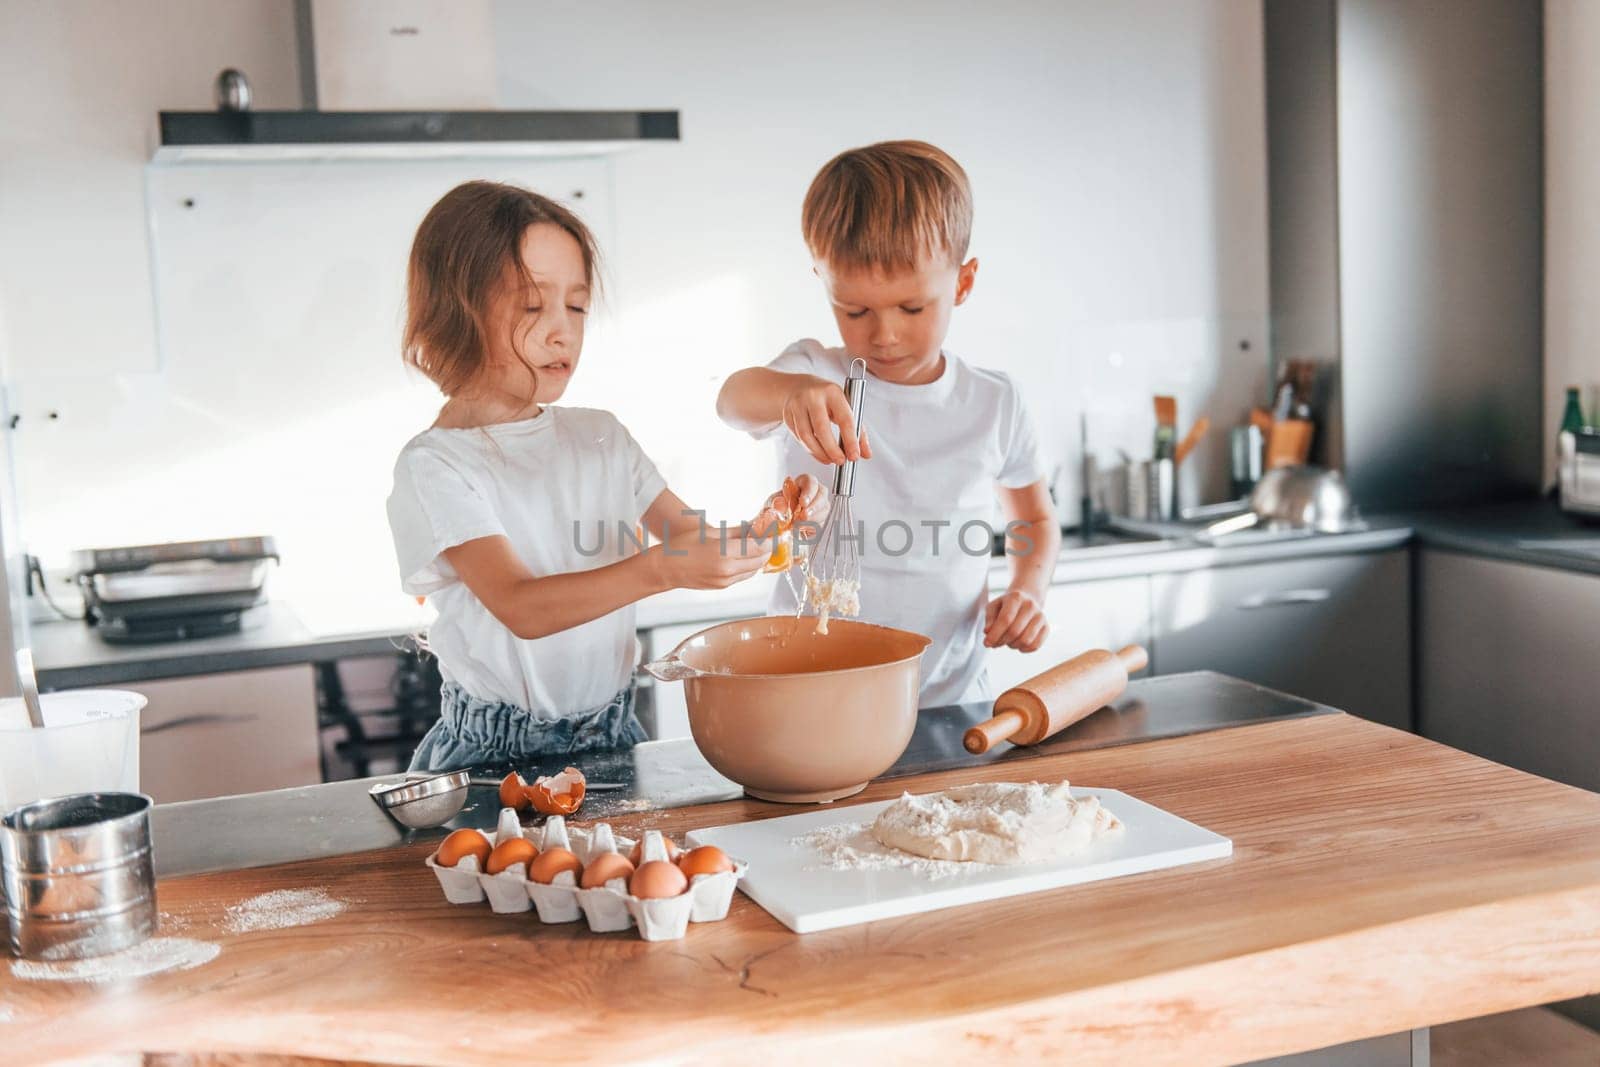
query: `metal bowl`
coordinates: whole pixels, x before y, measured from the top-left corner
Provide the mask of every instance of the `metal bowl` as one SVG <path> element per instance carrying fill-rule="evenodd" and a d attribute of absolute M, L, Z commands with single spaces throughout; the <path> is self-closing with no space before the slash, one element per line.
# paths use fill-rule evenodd
<path fill-rule="evenodd" d="M 371 787 L 369 794 L 392 818 L 408 828 L 425 829 L 443 825 L 461 811 L 467 799 L 470 774 L 466 769 L 395 783 L 380 783 Z"/>
<path fill-rule="evenodd" d="M 1274 469 L 1267 473 L 1257 485 L 1251 496 L 1251 507 L 1265 522 L 1282 524 L 1297 529 L 1309 529 L 1322 533 L 1339 533 L 1351 528 L 1355 518 L 1355 510 L 1349 489 L 1339 472 L 1308 465 Z"/>
<path fill-rule="evenodd" d="M 1201 538 L 1212 539 L 1243 531 L 1259 525 L 1270 529 L 1325 533 L 1341 533 L 1363 528 L 1349 490 L 1339 472 L 1308 465 L 1277 468 L 1265 473 L 1250 495 L 1245 513 L 1211 524 L 1200 533 Z"/>

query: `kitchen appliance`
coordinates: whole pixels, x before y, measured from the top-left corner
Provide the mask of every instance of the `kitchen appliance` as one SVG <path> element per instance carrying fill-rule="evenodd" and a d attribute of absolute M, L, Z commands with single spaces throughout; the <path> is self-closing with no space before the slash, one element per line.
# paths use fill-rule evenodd
<path fill-rule="evenodd" d="M 11 946 L 19 957 L 37 960 L 72 960 L 108 954 L 137 945 L 153 934 L 158 925 L 149 820 L 152 799 L 139 793 L 110 792 L 69 795 L 38 801 L 9 812 L 0 823 L 0 852 Z"/>
<path fill-rule="evenodd" d="M 1569 513 L 1590 518 L 1600 518 L 1600 427 L 1589 427 L 1576 432 L 1561 432 L 1559 439 L 1559 491 L 1561 507 Z"/>
<path fill-rule="evenodd" d="M 245 610 L 265 601 L 265 586 L 271 564 L 279 559 L 272 537 L 253 537 L 83 550 L 72 554 L 72 566 L 85 603 L 86 620 L 110 643 L 134 643 L 173 640 L 238 632 Z"/>
<path fill-rule="evenodd" d="M 835 620 L 824 635 L 814 619 L 790 616 L 741 620 L 713 626 L 688 637 L 665 656 L 643 668 L 661 682 L 684 681 L 690 729 L 698 749 L 712 767 L 756 798 L 789 803 L 828 802 L 855 794 L 892 766 L 909 744 L 917 722 L 920 656 L 932 641 L 920 634 L 848 620 Z"/>
<path fill-rule="evenodd" d="M 691 831 L 686 838 L 691 845 L 714 845 L 749 863 L 740 889 L 795 933 L 805 933 L 1224 858 L 1232 854 L 1232 841 L 1126 794 L 1110 789 L 1073 789 L 1074 797 L 1094 797 L 1124 825 L 1123 831 L 1098 840 L 1080 854 L 1051 863 L 1011 866 L 975 865 L 935 879 L 911 866 L 832 870 L 812 848 L 794 838 L 857 825 L 868 834 L 871 822 L 894 801 L 828 808 L 802 814 Z"/>
<path fill-rule="evenodd" d="M 1339 473 L 1310 465 L 1274 468 L 1265 473 L 1250 494 L 1243 513 L 1214 523 L 1203 530 L 1200 537 L 1216 538 L 1264 524 L 1270 528 L 1301 530 L 1320 533 L 1341 533 L 1360 528 L 1360 522 L 1348 488 Z"/>

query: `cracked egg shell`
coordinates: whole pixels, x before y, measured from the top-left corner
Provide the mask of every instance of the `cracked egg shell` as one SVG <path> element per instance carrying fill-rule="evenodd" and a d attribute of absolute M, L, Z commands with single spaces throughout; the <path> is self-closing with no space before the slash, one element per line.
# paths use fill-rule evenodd
<path fill-rule="evenodd" d="M 583 801 L 586 790 L 586 778 L 580 770 L 569 766 L 556 775 L 539 777 L 523 792 L 536 811 L 546 815 L 570 815 L 577 811 Z"/>
<path fill-rule="evenodd" d="M 501 808 L 509 807 L 519 812 L 524 811 L 529 807 L 531 802 L 526 792 L 527 784 L 520 774 L 513 771 L 500 782 L 498 793 Z"/>

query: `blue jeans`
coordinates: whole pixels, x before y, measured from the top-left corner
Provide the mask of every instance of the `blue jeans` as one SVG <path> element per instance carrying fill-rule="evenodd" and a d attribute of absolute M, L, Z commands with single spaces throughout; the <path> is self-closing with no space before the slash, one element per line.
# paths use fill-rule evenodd
<path fill-rule="evenodd" d="M 633 712 L 634 688 L 623 689 L 604 706 L 559 719 L 537 719 L 520 706 L 475 698 L 455 682 L 446 682 L 441 689 L 441 717 L 421 740 L 409 766 L 412 771 L 443 771 L 478 766 L 522 763 L 536 757 L 625 748 L 648 739 Z"/>

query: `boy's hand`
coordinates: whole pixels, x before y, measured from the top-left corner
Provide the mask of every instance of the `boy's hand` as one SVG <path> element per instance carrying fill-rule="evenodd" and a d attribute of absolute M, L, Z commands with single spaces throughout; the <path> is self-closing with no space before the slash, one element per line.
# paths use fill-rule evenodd
<path fill-rule="evenodd" d="M 794 521 L 809 521 L 819 525 L 826 519 L 830 504 L 829 493 L 811 474 L 801 474 L 797 480 L 799 498 L 794 513 Z"/>
<path fill-rule="evenodd" d="M 1030 593 L 1015 588 L 986 604 L 984 645 L 989 648 L 1010 647 L 1023 652 L 1037 651 L 1048 634 L 1049 626 L 1039 599 Z"/>
<path fill-rule="evenodd" d="M 843 388 L 836 383 L 812 376 L 786 396 L 783 407 L 783 423 L 817 462 L 835 466 L 872 457 L 866 432 L 857 432 Z"/>

